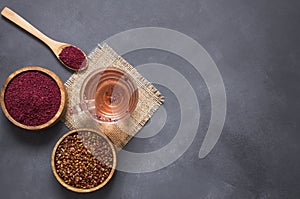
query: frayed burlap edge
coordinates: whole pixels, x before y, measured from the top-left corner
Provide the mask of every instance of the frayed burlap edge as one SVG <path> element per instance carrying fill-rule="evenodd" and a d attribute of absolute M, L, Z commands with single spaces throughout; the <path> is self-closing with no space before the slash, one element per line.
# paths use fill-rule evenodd
<path fill-rule="evenodd" d="M 100 131 L 108 136 L 112 142 L 113 142 L 117 149 L 123 148 L 134 135 L 141 129 L 163 102 L 164 99 L 160 92 L 131 65 L 106 44 L 102 46 L 99 45 L 88 55 L 89 63 L 88 69 L 74 74 L 69 79 L 65 84 L 68 94 L 68 109 L 76 105 L 80 102 L 80 90 L 84 80 L 90 73 L 98 69 L 113 66 L 121 69 L 130 74 L 137 83 L 139 94 L 139 100 L 136 108 L 129 118 L 115 124 L 100 124 L 93 121 L 87 114 L 83 113 L 76 115 L 71 115 L 69 111 L 67 111 L 63 121 L 69 129 L 90 128 Z"/>

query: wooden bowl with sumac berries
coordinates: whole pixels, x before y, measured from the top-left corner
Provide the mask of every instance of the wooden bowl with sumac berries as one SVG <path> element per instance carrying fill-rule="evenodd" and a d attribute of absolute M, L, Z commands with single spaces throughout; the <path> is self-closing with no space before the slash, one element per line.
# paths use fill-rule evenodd
<path fill-rule="evenodd" d="M 95 191 L 101 188 L 109 182 L 113 175 L 117 164 L 115 148 L 110 140 L 103 134 L 89 129 L 78 129 L 69 132 L 60 138 L 60 139 L 55 146 L 52 153 L 52 168 L 54 175 L 60 184 L 71 191 L 82 193 Z"/>

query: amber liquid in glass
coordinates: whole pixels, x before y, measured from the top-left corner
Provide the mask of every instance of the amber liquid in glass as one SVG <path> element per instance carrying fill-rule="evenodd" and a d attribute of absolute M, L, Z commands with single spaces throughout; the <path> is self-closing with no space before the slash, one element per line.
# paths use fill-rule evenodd
<path fill-rule="evenodd" d="M 107 68 L 99 74 L 99 80 L 97 84 L 94 97 L 95 101 L 95 115 L 98 120 L 106 122 L 115 122 L 119 120 L 124 118 L 132 113 L 136 106 L 138 99 L 138 95 L 137 88 L 131 77 L 130 77 L 122 71 L 118 69 L 114 68 Z"/>

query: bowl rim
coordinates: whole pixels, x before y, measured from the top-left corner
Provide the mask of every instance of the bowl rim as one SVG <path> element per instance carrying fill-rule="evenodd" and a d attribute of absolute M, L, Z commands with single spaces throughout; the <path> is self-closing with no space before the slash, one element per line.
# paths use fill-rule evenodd
<path fill-rule="evenodd" d="M 27 66 L 25 67 L 17 70 L 9 75 L 7 79 L 5 81 L 2 87 L 1 92 L 1 106 L 5 116 L 7 117 L 7 119 L 17 126 L 24 129 L 29 130 L 37 131 L 48 127 L 52 125 L 61 118 L 61 117 L 65 110 L 66 105 L 67 93 L 66 89 L 63 82 L 62 81 L 56 74 L 48 69 L 40 67 L 41 66 Z M 14 78 L 20 74 L 29 71 L 36 71 L 41 72 L 49 76 L 55 81 L 59 88 L 61 96 L 61 99 L 59 108 L 53 118 L 52 118 L 47 122 L 43 124 L 35 126 L 31 126 L 25 125 L 15 120 L 9 113 L 7 109 L 4 101 L 6 89 L 9 84 Z"/>
<path fill-rule="evenodd" d="M 60 184 L 66 188 L 72 191 L 79 193 L 87 193 L 92 192 L 98 190 L 104 186 L 109 182 L 113 175 L 116 169 L 117 161 L 116 149 L 110 139 L 104 134 L 96 130 L 87 128 L 82 128 L 78 129 L 72 130 L 63 135 L 56 143 L 53 149 L 51 159 L 51 163 L 52 171 L 55 177 Z M 109 175 L 105 180 L 105 181 L 95 187 L 87 189 L 81 188 L 77 188 L 67 184 L 67 182 L 66 184 L 62 178 L 61 180 L 61 178 L 56 171 L 55 164 L 55 157 L 56 151 L 61 142 L 67 137 L 67 136 L 80 131 L 87 131 L 91 132 L 96 133 L 105 139 L 109 145 L 112 151 L 113 157 L 113 164 L 112 169 Z"/>

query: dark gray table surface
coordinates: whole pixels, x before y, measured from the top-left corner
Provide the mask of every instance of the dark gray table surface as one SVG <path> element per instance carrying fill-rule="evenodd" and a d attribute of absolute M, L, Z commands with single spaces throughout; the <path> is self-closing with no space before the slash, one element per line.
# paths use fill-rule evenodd
<path fill-rule="evenodd" d="M 111 182 L 101 190 L 88 194 L 77 194 L 63 188 L 52 175 L 50 164 L 52 148 L 56 142 L 68 129 L 61 123 L 40 132 L 27 132 L 12 125 L 1 112 L 0 117 L 0 197 L 4 199 L 17 198 L 54 198 L 114 198 L 144 199 L 148 198 L 245 199 L 251 198 L 266 199 L 300 199 L 300 136 L 299 131 L 300 89 L 299 85 L 300 73 L 299 62 L 300 44 L 300 1 L 296 0 L 254 0 L 250 1 L 242 0 L 170 0 L 162 1 L 158 0 L 144 1 L 132 0 L 114 1 L 104 0 L 75 1 L 67 0 L 33 1 L 0 0 L 0 7 L 9 6 L 41 30 L 54 38 L 75 44 L 88 53 L 100 42 L 117 33 L 134 28 L 143 27 L 163 27 L 179 31 L 193 38 L 205 48 L 216 63 L 224 81 L 227 97 L 227 115 L 221 138 L 211 153 L 204 159 L 198 159 L 199 149 L 208 126 L 210 115 L 210 99 L 204 82 L 199 74 L 187 72 L 193 67 L 171 53 L 150 49 L 131 52 L 123 56 L 135 66 L 150 62 L 162 63 L 171 66 L 186 77 L 196 92 L 201 110 L 200 124 L 197 135 L 189 149 L 176 161 L 167 167 L 154 172 L 135 174 L 117 171 Z M 62 67 L 46 46 L 8 21 L 0 17 L 0 83 L 2 84 L 9 74 L 19 68 L 29 65 L 38 65 L 52 70 L 66 81 L 72 73 Z M 174 137 L 180 115 L 176 98 L 170 89 L 156 84 L 166 98 L 165 107 L 168 115 L 166 123 L 160 133 L 149 139 L 133 139 L 126 148 L 131 151 L 150 151 L 167 143 Z"/>

